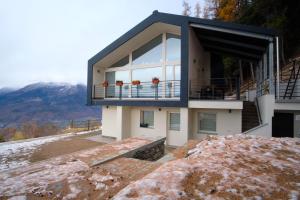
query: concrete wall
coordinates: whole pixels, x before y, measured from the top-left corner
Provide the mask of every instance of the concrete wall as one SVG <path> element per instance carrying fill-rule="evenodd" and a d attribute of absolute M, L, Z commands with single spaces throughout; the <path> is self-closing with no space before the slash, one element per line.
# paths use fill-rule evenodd
<path fill-rule="evenodd" d="M 294 137 L 300 138 L 300 112 L 296 112 L 295 114 L 294 112 Z"/>
<path fill-rule="evenodd" d="M 100 90 L 103 90 L 102 83 L 104 82 L 105 78 L 104 79 L 105 75 L 105 69 L 98 67 L 94 66 L 93 69 L 93 86 L 95 85 L 100 86 L 96 91 L 95 89 L 95 93 L 94 95 L 94 90 L 92 90 L 94 98 L 95 97 L 103 97 L 104 92 Z"/>
<path fill-rule="evenodd" d="M 214 134 L 223 135 L 241 134 L 242 120 L 242 115 L 241 110 L 231 110 L 231 112 L 228 111 L 230 110 L 224 109 L 191 109 L 192 117 L 191 122 L 192 120 L 192 135 L 191 133 L 192 138 L 196 138 L 199 139 L 205 137 L 208 133 L 202 132 L 198 132 L 199 127 L 198 126 L 198 121 L 199 121 L 198 117 L 198 113 L 215 113 L 216 115 L 216 133 Z M 209 134 L 213 134 L 214 133 L 210 133 Z"/>
<path fill-rule="evenodd" d="M 258 97 L 258 104 L 259 106 L 262 123 L 263 124 L 267 124 L 267 127 L 263 130 L 266 130 L 259 135 L 267 137 L 272 137 L 272 117 L 274 116 L 275 100 L 275 96 L 273 95 L 271 95 L 267 94 L 269 95 L 264 95 L 260 97 Z"/>
<path fill-rule="evenodd" d="M 209 52 L 205 52 L 192 28 L 190 28 L 189 35 L 189 76 L 190 92 L 196 91 L 201 89 L 201 87 L 206 86 L 210 84 L 209 77 L 210 79 L 210 54 Z M 198 95 L 193 93 L 192 93 L 189 95 Z"/>
<path fill-rule="evenodd" d="M 151 136 L 155 137 L 159 136 L 166 137 L 167 119 L 167 113 L 165 109 L 160 110 L 159 112 L 159 108 L 151 107 L 132 107 L 131 110 L 131 135 L 134 136 Z M 154 111 L 154 127 L 152 128 L 146 128 L 140 127 L 140 112 L 141 110 L 148 111 Z"/>
<path fill-rule="evenodd" d="M 114 137 L 118 139 L 118 140 L 130 137 L 167 137 L 167 145 L 178 146 L 182 145 L 187 142 L 188 138 L 189 126 L 189 118 L 190 114 L 188 108 L 164 108 L 152 107 L 135 107 L 113 106 L 108 106 L 110 107 L 103 106 L 102 111 L 103 120 L 102 121 L 102 134 L 105 136 Z M 154 128 L 146 128 L 140 127 L 140 114 L 141 110 L 148 111 L 154 111 Z M 179 131 L 172 130 L 168 130 L 169 126 L 169 112 L 180 112 L 181 116 L 181 126 Z"/>
<path fill-rule="evenodd" d="M 113 137 L 117 137 L 117 129 L 118 127 L 116 126 L 117 114 L 117 107 L 115 106 L 110 106 L 107 108 L 106 106 L 102 106 L 102 135 L 105 136 Z"/>
<path fill-rule="evenodd" d="M 260 125 L 249 130 L 248 130 L 242 134 L 246 134 L 260 136 L 266 136 L 268 132 L 268 124 L 263 124 L 261 125 Z"/>

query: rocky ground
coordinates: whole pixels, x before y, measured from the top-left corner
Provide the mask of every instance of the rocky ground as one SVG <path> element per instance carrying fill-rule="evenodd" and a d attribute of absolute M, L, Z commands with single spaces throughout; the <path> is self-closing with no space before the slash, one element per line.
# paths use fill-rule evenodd
<path fill-rule="evenodd" d="M 242 135 L 233 136 L 211 136 L 201 141 L 191 140 L 184 146 L 176 149 L 166 148 L 167 155 L 156 161 L 149 161 L 122 157 L 94 166 L 94 161 L 108 158 L 141 146 L 149 144 L 150 140 L 143 138 L 132 138 L 69 154 L 56 157 L 21 168 L 15 169 L 5 173 L 0 173 L 0 199 L 108 199 L 217 199 L 299 199 L 300 183 L 300 139 L 290 138 L 266 138 Z M 154 151 L 149 151 L 150 155 Z"/>
<path fill-rule="evenodd" d="M 300 198 L 300 140 L 293 138 L 266 138 L 242 135 L 236 135 L 234 136 L 213 136 L 206 139 L 197 144 L 196 147 L 189 151 L 186 158 L 178 159 L 168 162 L 141 179 L 129 185 L 120 191 L 113 199 L 117 200 L 132 199 L 271 199 L 290 199 L 294 200 Z"/>
<path fill-rule="evenodd" d="M 140 178 L 146 174 L 154 170 L 158 164 L 140 160 L 128 158 L 120 158 L 98 166 L 93 166 L 95 161 L 104 160 L 108 158 L 114 157 L 152 142 L 151 140 L 139 138 L 131 138 L 121 141 L 103 145 L 69 154 L 59 156 L 25 166 L 0 173 L 0 199 L 83 199 L 83 197 L 90 199 L 98 198 L 103 199 L 110 198 L 120 190 L 131 182 Z"/>

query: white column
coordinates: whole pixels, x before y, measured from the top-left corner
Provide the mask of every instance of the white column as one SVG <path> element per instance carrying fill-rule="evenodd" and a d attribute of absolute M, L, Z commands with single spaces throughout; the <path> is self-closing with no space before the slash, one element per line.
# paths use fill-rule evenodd
<path fill-rule="evenodd" d="M 268 54 L 269 63 L 268 61 L 269 73 L 269 90 L 270 94 L 274 94 L 274 86 L 273 81 L 274 75 L 273 70 L 274 72 L 274 59 L 273 54 L 274 52 L 273 44 L 272 40 L 269 44 L 268 52 L 269 56 Z"/>
<path fill-rule="evenodd" d="M 162 64 L 163 62 L 162 69 L 162 82 L 163 80 L 162 87 L 162 98 L 165 98 L 166 94 L 166 33 L 163 33 L 162 38 L 162 45 L 163 43 L 162 48 L 163 48 L 162 51 L 162 57 L 163 61 Z"/>
<path fill-rule="evenodd" d="M 277 75 L 276 73 L 277 77 L 276 75 L 277 83 L 276 81 L 277 87 L 276 85 L 277 93 L 277 99 L 281 98 L 280 97 L 280 87 L 279 89 L 280 85 L 280 75 L 279 77 L 280 70 L 279 55 L 279 39 L 280 38 L 276 37 L 276 59 Z"/>
<path fill-rule="evenodd" d="M 116 122 L 116 139 L 119 140 L 123 139 L 123 107 L 121 106 L 117 106 Z"/>
<path fill-rule="evenodd" d="M 180 108 L 180 133 L 182 137 L 180 138 L 183 138 L 182 144 L 184 144 L 188 141 L 189 133 L 189 109 L 187 108 Z"/>

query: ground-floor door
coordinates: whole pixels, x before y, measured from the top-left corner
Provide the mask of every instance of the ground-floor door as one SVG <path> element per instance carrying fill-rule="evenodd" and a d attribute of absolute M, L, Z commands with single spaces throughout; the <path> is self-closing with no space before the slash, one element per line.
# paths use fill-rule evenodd
<path fill-rule="evenodd" d="M 275 112 L 274 115 L 272 122 L 272 136 L 275 137 L 294 137 L 294 114 L 292 113 L 283 113 Z"/>
<path fill-rule="evenodd" d="M 167 123 L 167 145 L 174 146 L 178 146 L 182 145 L 182 143 L 180 133 L 180 112 L 168 112 Z"/>

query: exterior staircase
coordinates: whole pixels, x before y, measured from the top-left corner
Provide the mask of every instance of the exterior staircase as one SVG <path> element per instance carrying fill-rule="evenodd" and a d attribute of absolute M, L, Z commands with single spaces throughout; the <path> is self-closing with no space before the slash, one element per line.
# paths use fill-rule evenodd
<path fill-rule="evenodd" d="M 294 93 L 295 87 L 297 83 L 299 77 L 300 71 L 300 61 L 295 59 L 294 61 L 293 59 L 293 65 L 291 71 L 290 69 L 290 73 L 286 89 L 284 94 L 283 99 L 287 99 L 285 98 L 291 99 Z"/>
<path fill-rule="evenodd" d="M 244 101 L 243 103 L 242 118 L 242 132 L 244 132 L 255 127 L 260 125 L 259 118 L 257 111 L 257 109 L 255 103 L 253 102 Z"/>

